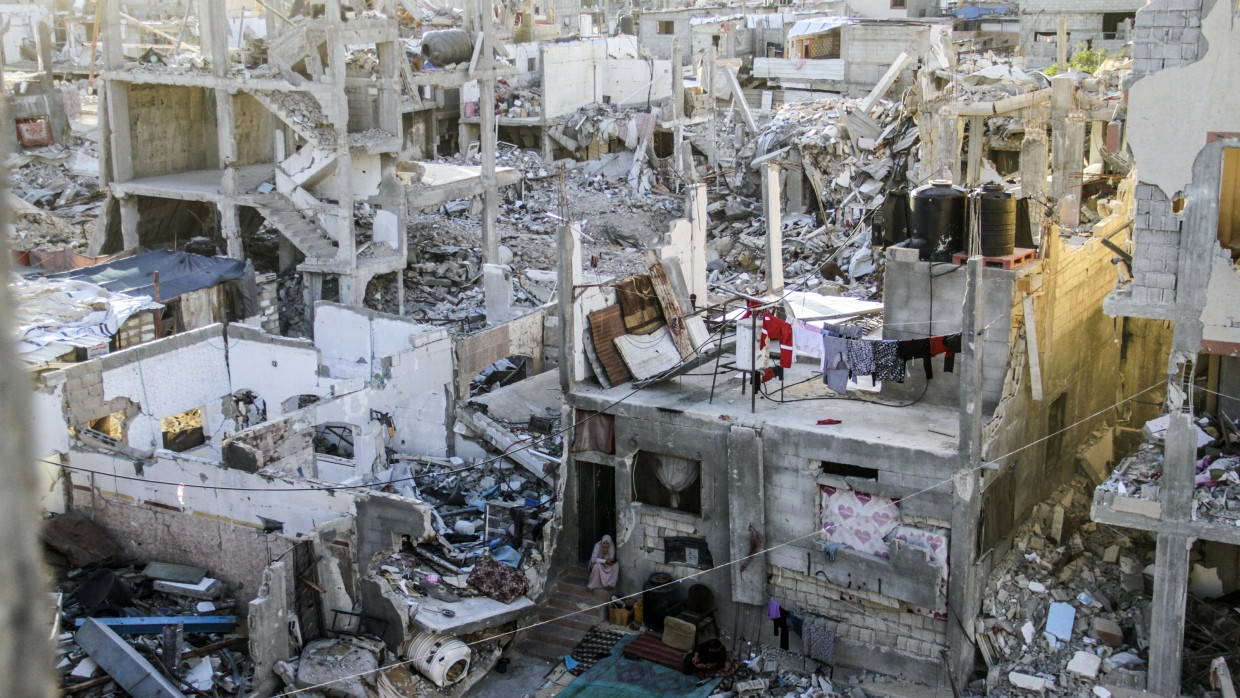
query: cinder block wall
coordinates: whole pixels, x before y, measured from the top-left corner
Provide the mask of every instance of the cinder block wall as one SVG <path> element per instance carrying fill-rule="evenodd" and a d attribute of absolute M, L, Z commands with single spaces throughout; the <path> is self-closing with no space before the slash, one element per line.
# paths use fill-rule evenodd
<path fill-rule="evenodd" d="M 1134 232 L 1135 246 L 1133 269 L 1132 300 L 1167 305 L 1175 304 L 1176 299 L 1176 273 L 1180 257 L 1182 215 L 1173 212 L 1173 202 L 1159 187 L 1140 182 L 1136 189 L 1137 208 Z M 1201 0 L 1154 0 L 1137 13 L 1133 43 L 1133 81 L 1166 68 L 1180 66 L 1197 61 L 1201 50 L 1201 16 L 1203 9 Z"/>

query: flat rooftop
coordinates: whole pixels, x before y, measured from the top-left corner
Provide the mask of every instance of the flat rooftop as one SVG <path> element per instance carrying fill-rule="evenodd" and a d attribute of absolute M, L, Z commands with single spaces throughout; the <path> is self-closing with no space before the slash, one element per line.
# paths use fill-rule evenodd
<path fill-rule="evenodd" d="M 726 417 L 739 424 L 767 424 L 832 438 L 912 450 L 948 458 L 958 455 L 959 415 L 956 408 L 916 403 L 901 407 L 909 401 L 890 400 L 878 394 L 861 393 L 861 398 L 850 392 L 845 398 L 832 393 L 822 381 L 821 374 L 809 363 L 799 363 L 785 371 L 783 402 L 778 402 L 779 379 L 771 380 L 764 387 L 773 399 L 758 395 L 751 414 L 751 395 L 748 389 L 742 394 L 743 372 L 727 371 L 716 377 L 712 376 L 715 365 L 712 361 L 684 375 L 636 391 L 631 382 L 606 390 L 592 380 L 575 387 L 570 403 L 588 409 L 604 409 L 614 403 L 666 411 L 672 410 L 707 420 L 721 420 Z M 907 380 L 911 382 L 924 380 L 917 365 Z M 839 425 L 817 425 L 822 419 L 839 419 Z M 721 363 L 731 363 L 732 356 L 725 352 Z M 714 382 L 714 397 L 711 401 L 712 377 Z"/>

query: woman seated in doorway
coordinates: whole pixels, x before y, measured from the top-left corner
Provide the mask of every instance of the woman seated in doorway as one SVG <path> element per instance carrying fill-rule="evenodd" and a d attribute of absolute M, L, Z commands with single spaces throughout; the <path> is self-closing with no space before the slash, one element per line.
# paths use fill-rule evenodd
<path fill-rule="evenodd" d="M 590 571 L 589 575 L 588 588 L 593 590 L 602 589 L 614 589 L 617 584 L 619 570 L 616 564 L 615 546 L 611 535 L 606 535 L 594 546 L 589 563 Z"/>

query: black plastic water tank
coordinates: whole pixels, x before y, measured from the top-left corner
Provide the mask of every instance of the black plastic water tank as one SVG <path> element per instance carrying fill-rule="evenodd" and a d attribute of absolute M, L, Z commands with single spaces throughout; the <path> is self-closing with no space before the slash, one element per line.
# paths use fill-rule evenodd
<path fill-rule="evenodd" d="M 421 51 L 427 60 L 436 65 L 441 66 L 471 61 L 473 51 L 473 43 L 468 34 L 460 29 L 450 29 L 426 32 L 423 36 L 421 44 Z"/>
<path fill-rule="evenodd" d="M 991 183 L 979 187 L 973 194 L 980 200 L 977 205 L 981 251 L 982 255 L 988 257 L 998 257 L 1010 255 L 1014 252 L 1017 215 L 1017 200 L 1000 185 Z"/>
<path fill-rule="evenodd" d="M 680 600 L 680 592 L 679 585 L 673 583 L 673 578 L 670 574 L 659 572 L 651 574 L 643 586 L 643 621 L 648 628 L 655 631 L 662 631 L 664 626 L 664 620 L 668 613 Z"/>
<path fill-rule="evenodd" d="M 919 250 L 919 259 L 939 262 L 949 262 L 953 254 L 962 250 L 966 223 L 966 193 L 962 188 L 955 186 L 948 180 L 934 180 L 914 190 L 911 196 L 912 215 L 910 220 L 912 238 L 908 245 Z"/>

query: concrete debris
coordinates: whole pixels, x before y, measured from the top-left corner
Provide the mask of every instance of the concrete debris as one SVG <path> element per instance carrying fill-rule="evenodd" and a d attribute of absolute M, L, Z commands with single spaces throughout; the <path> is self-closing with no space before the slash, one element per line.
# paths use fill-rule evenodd
<path fill-rule="evenodd" d="M 974 622 L 974 633 L 989 670 L 987 680 L 970 685 L 970 692 L 997 695 L 1014 688 L 1035 692 L 1052 691 L 1061 695 L 1091 696 L 1096 685 L 1144 686 L 1145 659 L 1148 648 L 1149 596 L 1137 568 L 1138 583 L 1135 589 L 1123 585 L 1123 560 L 1153 560 L 1152 542 L 1088 520 L 1087 480 L 1080 477 L 1034 507 L 1031 519 L 1015 532 L 1013 548 L 996 566 L 986 584 L 982 613 Z M 1046 535 L 1057 518 L 1061 510 L 1063 545 L 1055 545 Z M 1046 589 L 1045 594 L 1029 591 L 1035 584 Z"/>
<path fill-rule="evenodd" d="M 303 650 L 298 663 L 294 687 L 300 689 L 321 690 L 325 695 L 346 698 L 370 698 L 367 686 L 375 681 L 375 673 L 379 666 L 379 659 L 375 650 L 359 641 L 346 638 L 319 640 L 307 644 Z"/>
<path fill-rule="evenodd" d="M 237 599 L 225 594 L 205 608 L 202 602 L 178 593 L 164 593 L 155 587 L 160 583 L 140 570 L 193 570 L 184 566 L 153 562 L 148 566 L 106 567 L 61 567 L 56 587 L 65 596 L 60 611 L 60 627 L 81 629 L 59 635 L 56 648 L 64 691 L 89 698 L 116 695 L 117 684 L 134 695 L 189 695 L 201 692 L 218 695 L 244 694 L 253 677 L 254 665 L 250 659 L 245 638 L 236 633 L 236 616 L 221 617 L 215 614 L 236 612 Z M 171 646 L 181 653 L 178 661 L 163 656 Z M 136 686 L 156 685 L 164 687 L 154 694 Z M 205 576 L 221 593 L 225 591 L 221 582 Z M 184 627 L 184 632 L 168 633 L 169 628 Z"/>

